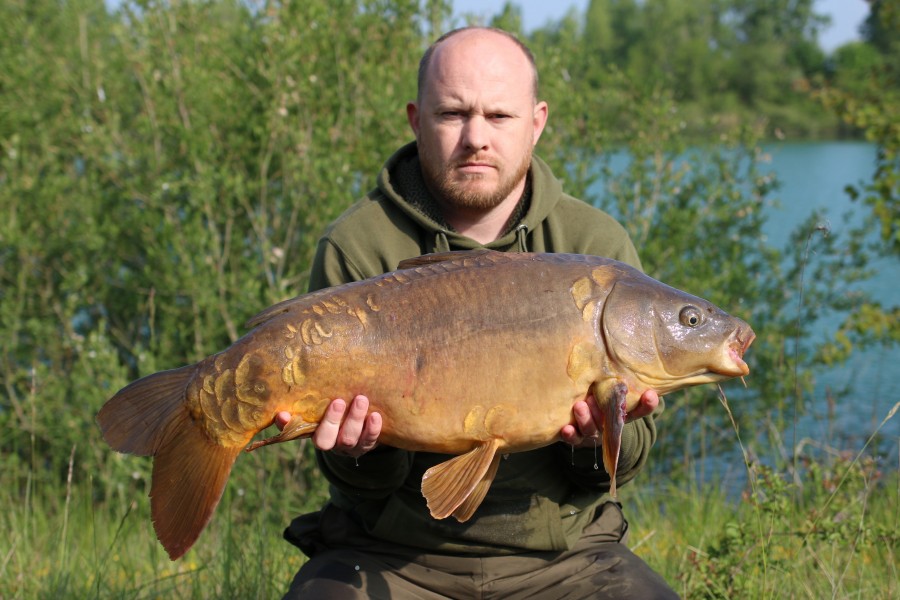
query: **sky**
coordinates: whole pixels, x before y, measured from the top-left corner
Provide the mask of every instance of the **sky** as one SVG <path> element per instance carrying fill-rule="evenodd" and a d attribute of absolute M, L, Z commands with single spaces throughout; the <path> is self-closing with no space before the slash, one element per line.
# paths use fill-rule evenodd
<path fill-rule="evenodd" d="M 815 0 L 816 13 L 829 15 L 833 23 L 820 34 L 819 40 L 822 47 L 828 53 L 845 43 L 859 38 L 857 30 L 868 14 L 869 8 L 866 0 Z M 589 0 L 510 0 L 522 9 L 524 30 L 527 32 L 544 25 L 549 21 L 559 20 L 573 7 L 582 12 L 586 10 Z M 500 12 L 507 0 L 453 0 L 454 14 L 458 16 L 469 13 L 490 17 Z"/>

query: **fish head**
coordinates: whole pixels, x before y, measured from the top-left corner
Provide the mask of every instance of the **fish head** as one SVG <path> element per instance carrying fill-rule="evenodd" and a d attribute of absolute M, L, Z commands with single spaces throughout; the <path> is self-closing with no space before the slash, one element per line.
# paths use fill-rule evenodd
<path fill-rule="evenodd" d="M 719 381 L 748 374 L 750 369 L 742 357 L 756 336 L 747 322 L 728 314 L 708 301 L 663 284 L 645 276 L 615 283 L 603 306 L 600 326 L 609 355 L 614 363 L 660 394 L 690 386 Z"/>

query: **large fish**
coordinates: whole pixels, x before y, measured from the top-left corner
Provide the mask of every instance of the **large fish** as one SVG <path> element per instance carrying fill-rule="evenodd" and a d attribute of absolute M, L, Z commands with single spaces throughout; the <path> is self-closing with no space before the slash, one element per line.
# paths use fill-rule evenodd
<path fill-rule="evenodd" d="M 377 277 L 311 293 L 272 306 L 248 322 L 253 329 L 227 349 L 190 366 L 149 375 L 126 386 L 104 405 L 97 417 L 105 440 L 117 451 L 154 456 L 150 507 L 157 536 L 174 561 L 188 551 L 212 516 L 237 456 L 282 410 L 294 416 L 281 433 L 248 448 L 311 436 L 331 400 L 365 394 L 384 421 L 379 443 L 410 450 L 459 455 L 426 471 L 421 488 L 432 516 L 466 521 L 474 514 L 492 482 L 502 454 L 539 448 L 559 440 L 560 428 L 573 422 L 572 405 L 592 395 L 603 411 L 602 456 L 615 495 L 616 466 L 625 416 L 649 387 L 661 393 L 749 373 L 743 354 L 755 336 L 750 327 L 706 301 L 665 285 L 618 261 L 585 255 L 501 253 L 484 250 L 429 255 L 401 263 L 398 270 Z"/>

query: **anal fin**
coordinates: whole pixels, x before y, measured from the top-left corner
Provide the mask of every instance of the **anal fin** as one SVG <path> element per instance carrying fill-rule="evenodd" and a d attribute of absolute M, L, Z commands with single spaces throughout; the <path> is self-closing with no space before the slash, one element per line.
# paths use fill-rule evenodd
<path fill-rule="evenodd" d="M 496 452 L 500 445 L 500 440 L 495 439 L 481 443 L 469 452 L 434 466 L 426 471 L 422 479 L 422 492 L 432 516 L 438 520 L 453 515 L 461 522 L 468 520 L 483 500 L 496 473 L 499 457 Z"/>
<path fill-rule="evenodd" d="M 319 426 L 317 422 L 311 423 L 303 420 L 301 416 L 297 415 L 293 415 L 291 419 L 285 426 L 279 434 L 253 443 L 246 449 L 247 453 L 264 446 L 280 443 L 311 436 Z"/>

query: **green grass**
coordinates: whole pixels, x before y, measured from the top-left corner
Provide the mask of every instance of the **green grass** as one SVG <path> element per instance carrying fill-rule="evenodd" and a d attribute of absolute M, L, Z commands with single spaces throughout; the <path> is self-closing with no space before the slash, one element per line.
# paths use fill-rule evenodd
<path fill-rule="evenodd" d="M 291 517 L 320 504 L 325 496 L 321 481 L 305 482 L 300 474 L 309 459 L 309 447 L 291 444 L 242 457 L 213 520 L 192 550 L 182 560 L 171 562 L 153 535 L 145 479 L 137 470 L 129 480 L 100 485 L 98 476 L 78 481 L 41 472 L 38 467 L 13 464 L 0 475 L 0 598 L 277 598 L 283 593 L 304 557 L 280 537 Z M 629 544 L 686 598 L 900 598 L 900 477 L 896 471 L 881 472 L 874 460 L 856 450 L 814 460 L 799 456 L 798 479 L 755 463 L 749 474 L 751 484 L 733 499 L 718 484 L 696 485 L 674 482 L 655 488 L 641 484 L 624 488 L 622 498 L 632 525 Z M 78 447 L 70 458 L 70 472 L 77 473 Z M 147 459 L 122 457 L 137 464 Z"/>
<path fill-rule="evenodd" d="M 786 475 L 756 466 L 758 492 L 745 491 L 739 500 L 729 500 L 721 487 L 710 485 L 697 489 L 672 485 L 654 493 L 637 488 L 625 501 L 631 505 L 630 517 L 634 524 L 629 542 L 632 548 L 655 569 L 685 598 L 900 598 L 900 494 L 896 472 L 886 477 L 875 470 L 872 463 L 851 465 L 845 460 L 838 460 L 829 466 L 814 464 L 801 489 L 786 482 Z M 833 485 L 844 474 L 850 475 L 838 490 Z"/>
<path fill-rule="evenodd" d="M 279 598 L 303 561 L 301 552 L 283 540 L 280 534 L 291 518 L 324 501 L 324 487 L 319 481 L 306 490 L 294 470 L 299 461 L 289 458 L 290 448 L 272 448 L 241 458 L 212 521 L 190 552 L 182 560 L 171 561 L 153 534 L 145 480 L 138 475 L 111 488 L 94 480 L 54 483 L 29 474 L 22 478 L 7 470 L 0 477 L 0 599 L 27 598 Z M 297 457 L 308 459 L 306 448 Z M 130 456 L 126 460 L 139 461 L 148 460 Z"/>

